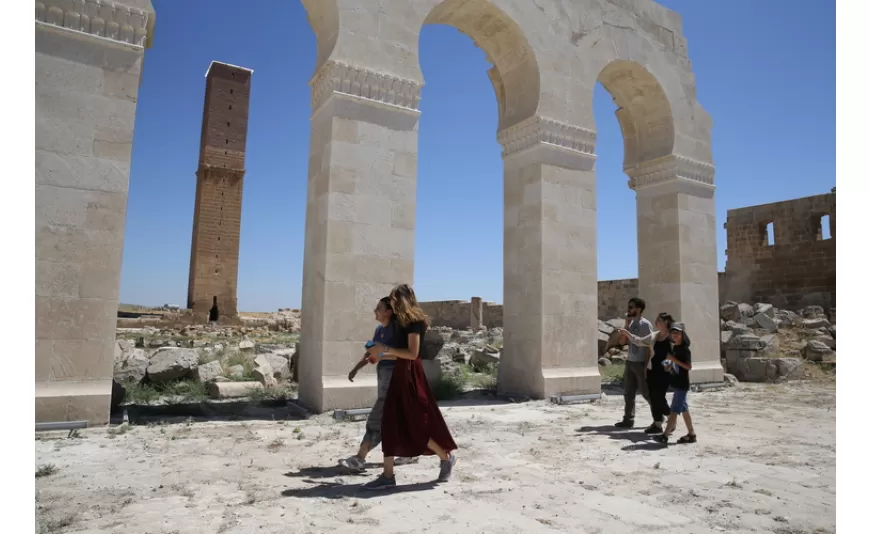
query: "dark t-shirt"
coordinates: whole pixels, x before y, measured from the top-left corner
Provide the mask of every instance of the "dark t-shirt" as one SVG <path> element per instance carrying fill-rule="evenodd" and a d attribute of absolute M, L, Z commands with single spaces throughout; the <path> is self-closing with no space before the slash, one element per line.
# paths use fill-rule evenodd
<path fill-rule="evenodd" d="M 688 390 L 690 386 L 690 379 L 689 375 L 690 371 L 682 367 L 677 366 L 679 371 L 671 377 L 671 386 L 676 389 Z M 686 345 L 682 344 L 673 346 L 672 353 L 677 360 L 687 365 L 691 365 L 691 351 Z"/>
<path fill-rule="evenodd" d="M 372 339 L 376 342 L 381 343 L 389 347 L 396 347 L 397 334 L 399 329 L 398 325 L 395 321 L 391 321 L 387 326 L 379 325 L 378 326 L 375 331 Z M 393 360 L 382 360 L 378 362 L 378 368 L 394 367 L 396 362 Z"/>
<path fill-rule="evenodd" d="M 410 324 L 403 328 L 400 328 L 398 333 L 395 337 L 395 348 L 408 349 L 409 347 L 408 338 L 409 334 L 419 334 L 420 338 L 420 349 L 422 349 L 427 327 L 424 321 L 418 321 Z"/>
<path fill-rule="evenodd" d="M 651 368 L 652 372 L 660 376 L 667 376 L 667 372 L 662 365 L 669 353 L 671 353 L 671 345 L 670 338 L 668 336 L 663 340 L 655 340 L 652 351 L 653 355 L 651 359 Z"/>

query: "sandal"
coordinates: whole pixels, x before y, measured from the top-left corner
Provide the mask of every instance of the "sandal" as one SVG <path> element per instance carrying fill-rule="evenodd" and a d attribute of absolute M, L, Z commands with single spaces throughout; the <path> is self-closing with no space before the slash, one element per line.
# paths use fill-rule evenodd
<path fill-rule="evenodd" d="M 696 443 L 698 437 L 694 434 L 688 434 L 678 439 L 677 443 L 680 444 L 687 444 Z"/>

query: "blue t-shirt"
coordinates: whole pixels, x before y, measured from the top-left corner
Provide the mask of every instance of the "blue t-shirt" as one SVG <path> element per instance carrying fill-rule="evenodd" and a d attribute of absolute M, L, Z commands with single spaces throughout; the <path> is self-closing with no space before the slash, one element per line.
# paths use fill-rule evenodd
<path fill-rule="evenodd" d="M 381 343 L 389 347 L 395 347 L 395 337 L 396 329 L 395 322 L 391 321 L 387 326 L 379 325 L 378 326 L 375 331 L 372 339 L 376 342 Z M 394 367 L 396 363 L 395 360 L 382 360 L 378 362 L 378 367 Z"/>

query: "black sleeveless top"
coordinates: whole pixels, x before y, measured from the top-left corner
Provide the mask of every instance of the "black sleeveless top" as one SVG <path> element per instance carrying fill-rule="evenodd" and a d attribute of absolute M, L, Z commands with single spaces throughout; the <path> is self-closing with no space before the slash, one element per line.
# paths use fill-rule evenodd
<path fill-rule="evenodd" d="M 655 340 L 653 347 L 653 355 L 651 359 L 651 372 L 658 373 L 667 374 L 667 373 L 662 364 L 665 360 L 671 351 L 671 343 L 668 335 L 664 340 Z"/>

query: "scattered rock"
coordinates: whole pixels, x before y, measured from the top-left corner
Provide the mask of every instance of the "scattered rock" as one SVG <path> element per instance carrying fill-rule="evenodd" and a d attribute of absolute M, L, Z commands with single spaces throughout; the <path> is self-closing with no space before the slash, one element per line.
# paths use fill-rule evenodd
<path fill-rule="evenodd" d="M 805 359 L 816 362 L 824 360 L 826 356 L 830 357 L 833 352 L 832 349 L 822 342 L 817 340 L 810 340 L 804 348 L 803 353 Z"/>
<path fill-rule="evenodd" d="M 231 398 L 245 397 L 250 396 L 252 390 L 263 389 L 263 385 L 259 382 L 210 382 L 206 385 L 206 389 L 209 396 L 214 399 Z"/>
<path fill-rule="evenodd" d="M 831 323 L 825 318 L 812 318 L 808 319 L 804 319 L 803 324 L 804 328 L 811 330 L 830 327 Z"/>
<path fill-rule="evenodd" d="M 248 339 L 243 339 L 239 344 L 238 348 L 242 351 L 253 351 L 255 347 L 255 343 L 252 341 Z"/>
<path fill-rule="evenodd" d="M 805 374 L 803 361 L 797 358 L 777 358 L 775 362 L 777 366 L 778 374 L 779 378 L 792 379 L 796 379 L 803 378 Z"/>
<path fill-rule="evenodd" d="M 807 319 L 815 319 L 822 318 L 827 319 L 827 318 L 822 307 L 815 305 L 811 305 L 799 311 L 800 315 Z"/>
<path fill-rule="evenodd" d="M 731 321 L 727 321 L 724 327 L 725 330 L 732 331 L 735 336 L 738 336 L 744 334 L 749 334 L 753 332 L 749 327 L 744 324 Z"/>
<path fill-rule="evenodd" d="M 441 336 L 435 335 L 426 335 L 420 351 L 420 358 L 423 360 L 432 360 L 436 359 L 445 343 L 445 341 Z"/>
<path fill-rule="evenodd" d="M 264 355 L 272 369 L 274 378 L 278 380 L 289 380 L 291 377 L 290 363 L 287 357 L 277 354 L 271 353 Z"/>
<path fill-rule="evenodd" d="M 771 304 L 763 303 L 756 303 L 753 307 L 755 314 L 763 314 L 767 316 L 772 319 L 775 317 L 776 310 Z"/>
<path fill-rule="evenodd" d="M 734 386 L 738 384 L 739 382 L 737 378 L 732 374 L 728 373 L 724 373 L 723 375 L 723 379 L 726 383 L 726 384 L 730 386 Z"/>
<path fill-rule="evenodd" d="M 738 303 L 732 301 L 728 301 L 720 307 L 720 318 L 725 321 L 740 322 L 740 309 Z"/>
<path fill-rule="evenodd" d="M 234 365 L 227 368 L 227 373 L 231 379 L 239 379 L 243 378 L 245 374 L 245 368 L 241 365 Z"/>
<path fill-rule="evenodd" d="M 115 361 L 113 375 L 114 379 L 121 383 L 140 383 L 144 378 L 150 362 L 146 354 L 144 349 L 132 349 L 132 351 L 126 355 L 125 359 Z"/>
<path fill-rule="evenodd" d="M 814 336 L 813 340 L 823 343 L 832 350 L 836 350 L 836 341 L 832 336 L 828 335 L 819 335 L 815 337 Z"/>
<path fill-rule="evenodd" d="M 485 350 L 475 350 L 471 356 L 469 363 L 476 369 L 482 369 L 489 365 L 499 364 L 500 356 L 497 352 L 495 354 Z"/>
<path fill-rule="evenodd" d="M 770 332 L 777 332 L 778 328 L 775 322 L 771 317 L 764 313 L 757 313 L 753 318 L 756 324 L 762 329 L 766 330 Z"/>
<path fill-rule="evenodd" d="M 213 380 L 222 374 L 222 367 L 219 361 L 212 361 L 205 364 L 198 365 L 195 371 L 194 378 L 199 381 L 205 383 Z"/>
<path fill-rule="evenodd" d="M 195 350 L 187 348 L 162 348 L 153 355 L 147 368 L 147 374 L 150 380 L 156 383 L 161 383 L 189 376 L 198 363 L 198 355 Z"/>
<path fill-rule="evenodd" d="M 612 361 L 608 359 L 603 357 L 601 358 L 599 358 L 598 362 L 599 366 L 606 366 L 611 365 Z"/>

